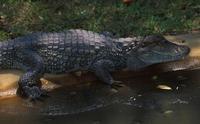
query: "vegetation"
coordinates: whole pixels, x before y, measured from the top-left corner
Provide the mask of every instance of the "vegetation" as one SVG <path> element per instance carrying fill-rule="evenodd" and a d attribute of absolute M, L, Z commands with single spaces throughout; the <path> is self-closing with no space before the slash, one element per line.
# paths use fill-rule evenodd
<path fill-rule="evenodd" d="M 135 0 L 130 6 L 126 6 L 121 0 L 0 0 L 0 40 L 14 37 L 28 33 L 38 31 L 59 31 L 74 28 L 80 28 L 99 32 L 106 31 L 112 32 L 119 36 L 142 35 L 150 34 L 155 33 L 160 33 L 181 32 L 190 31 L 196 29 L 200 29 L 200 0 Z"/>

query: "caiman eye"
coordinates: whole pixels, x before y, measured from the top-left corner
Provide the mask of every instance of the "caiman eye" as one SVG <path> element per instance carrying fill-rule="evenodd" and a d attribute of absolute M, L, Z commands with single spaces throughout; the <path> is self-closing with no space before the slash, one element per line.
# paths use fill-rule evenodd
<path fill-rule="evenodd" d="M 146 47 L 154 44 L 154 42 L 143 42 L 141 46 L 144 47 Z"/>
<path fill-rule="evenodd" d="M 146 47 L 147 45 L 147 43 L 143 43 L 142 42 L 141 47 Z"/>

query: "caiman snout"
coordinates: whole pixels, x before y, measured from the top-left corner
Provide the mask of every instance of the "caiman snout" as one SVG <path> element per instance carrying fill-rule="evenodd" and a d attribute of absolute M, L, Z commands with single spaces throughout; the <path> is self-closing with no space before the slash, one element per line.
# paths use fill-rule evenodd
<path fill-rule="evenodd" d="M 190 48 L 187 46 L 181 45 L 180 47 L 179 45 L 177 49 L 175 49 L 175 56 L 178 55 L 183 57 L 187 56 L 190 52 Z"/>
<path fill-rule="evenodd" d="M 191 50 L 190 49 L 188 46 L 182 46 L 182 48 L 180 50 L 184 51 L 184 54 L 187 55 L 189 54 Z"/>

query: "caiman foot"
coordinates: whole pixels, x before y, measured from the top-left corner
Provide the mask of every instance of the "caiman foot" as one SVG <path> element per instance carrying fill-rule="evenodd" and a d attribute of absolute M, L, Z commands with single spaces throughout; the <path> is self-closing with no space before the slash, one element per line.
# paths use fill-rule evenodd
<path fill-rule="evenodd" d="M 114 80 L 111 85 L 111 88 L 118 90 L 120 88 L 125 86 L 123 82 L 121 81 L 116 81 Z"/>
<path fill-rule="evenodd" d="M 37 100 L 41 100 L 42 97 L 48 96 L 46 91 L 44 90 L 43 90 L 37 86 L 25 86 L 23 87 L 18 89 L 17 94 L 21 96 L 29 99 L 33 101 Z"/>

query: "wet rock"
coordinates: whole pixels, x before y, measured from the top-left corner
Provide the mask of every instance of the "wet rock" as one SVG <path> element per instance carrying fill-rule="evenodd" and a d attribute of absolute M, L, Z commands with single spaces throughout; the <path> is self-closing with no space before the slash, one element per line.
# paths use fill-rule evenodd
<path fill-rule="evenodd" d="M 167 110 L 162 113 L 166 114 L 172 114 L 174 112 L 171 110 Z"/>

